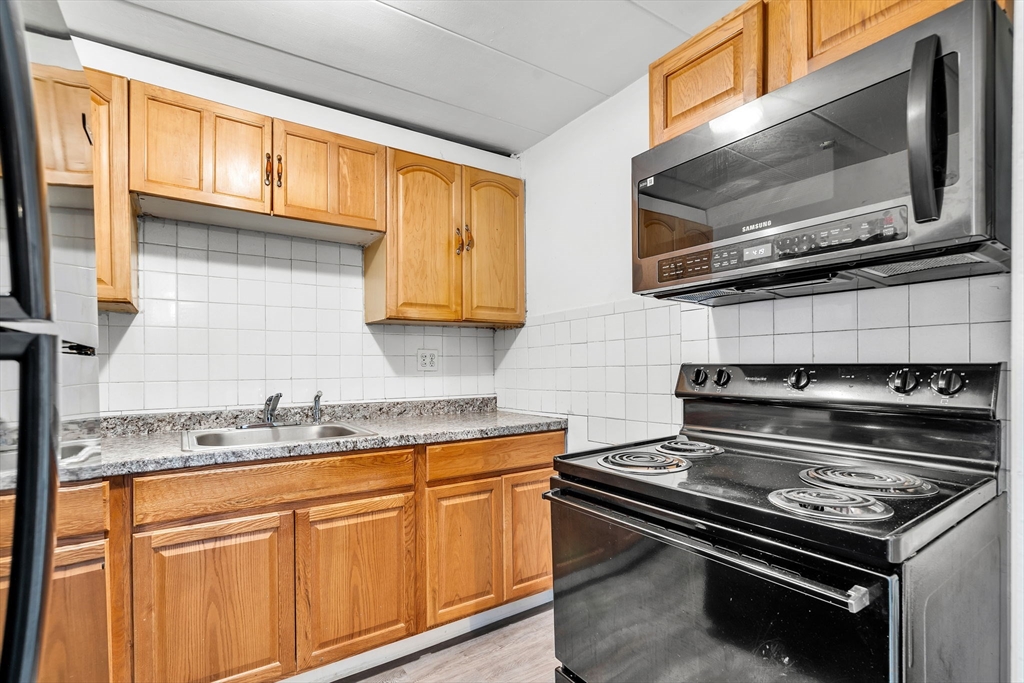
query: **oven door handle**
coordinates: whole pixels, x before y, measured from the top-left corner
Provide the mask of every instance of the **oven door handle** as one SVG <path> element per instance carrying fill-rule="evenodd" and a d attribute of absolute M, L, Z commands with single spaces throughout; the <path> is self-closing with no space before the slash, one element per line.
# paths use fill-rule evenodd
<path fill-rule="evenodd" d="M 653 539 L 698 555 L 844 609 L 852 613 L 858 613 L 869 605 L 874 597 L 869 589 L 856 585 L 848 590 L 838 589 L 774 567 L 693 539 L 673 531 L 661 528 L 624 515 L 613 514 L 599 506 L 570 498 L 556 490 L 542 494 L 545 499 L 580 511 L 603 520 L 631 530 Z"/>

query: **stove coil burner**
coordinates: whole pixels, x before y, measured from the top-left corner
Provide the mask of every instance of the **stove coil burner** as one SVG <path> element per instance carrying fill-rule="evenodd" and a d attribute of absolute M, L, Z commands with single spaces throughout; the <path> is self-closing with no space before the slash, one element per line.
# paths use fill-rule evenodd
<path fill-rule="evenodd" d="M 664 454 L 684 456 L 688 458 L 692 458 L 707 457 L 723 453 L 724 449 L 718 446 L 702 442 L 683 440 L 672 440 L 656 446 L 656 450 Z"/>
<path fill-rule="evenodd" d="M 837 467 L 825 466 L 803 470 L 800 474 L 801 479 L 808 483 L 833 490 L 856 490 L 878 497 L 924 497 L 933 495 L 939 491 L 936 486 L 919 478 L 901 472 L 867 467 Z"/>
<path fill-rule="evenodd" d="M 791 488 L 774 491 L 768 495 L 769 501 L 778 507 L 797 514 L 832 521 L 863 522 L 881 520 L 892 516 L 893 512 L 891 507 L 869 496 L 851 491 L 841 491 L 817 488 Z"/>
<path fill-rule="evenodd" d="M 635 451 L 636 452 L 620 452 L 604 456 L 597 461 L 605 467 L 617 471 L 645 475 L 653 475 L 680 472 L 690 468 L 692 463 L 681 457 L 659 453 Z"/>

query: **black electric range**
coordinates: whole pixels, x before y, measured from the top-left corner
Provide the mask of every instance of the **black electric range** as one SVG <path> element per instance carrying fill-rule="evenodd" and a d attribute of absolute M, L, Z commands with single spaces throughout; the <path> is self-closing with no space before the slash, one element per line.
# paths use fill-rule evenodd
<path fill-rule="evenodd" d="M 684 366 L 675 392 L 684 402 L 684 426 L 676 438 L 640 442 L 559 456 L 548 499 L 552 501 L 556 653 L 562 663 L 559 676 L 588 683 L 622 680 L 935 680 L 936 665 L 951 674 L 950 680 L 998 680 L 1003 662 L 1001 620 L 1005 496 L 1000 495 L 1001 422 L 996 418 L 999 366 Z M 948 609 L 968 615 L 949 620 Z"/>

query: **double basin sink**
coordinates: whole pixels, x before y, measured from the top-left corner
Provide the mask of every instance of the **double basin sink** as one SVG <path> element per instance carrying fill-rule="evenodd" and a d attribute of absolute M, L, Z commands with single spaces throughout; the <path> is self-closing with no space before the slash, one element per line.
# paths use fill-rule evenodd
<path fill-rule="evenodd" d="M 233 428 L 198 430 L 190 430 L 182 432 L 182 451 L 194 451 L 219 448 L 269 445 L 330 439 L 354 438 L 364 436 L 373 436 L 375 432 L 339 423 L 287 425 L 269 427 Z"/>

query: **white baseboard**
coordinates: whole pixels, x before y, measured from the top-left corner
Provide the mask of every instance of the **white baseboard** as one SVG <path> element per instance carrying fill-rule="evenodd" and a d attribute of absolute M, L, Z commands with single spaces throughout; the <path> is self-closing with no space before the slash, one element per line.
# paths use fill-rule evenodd
<path fill-rule="evenodd" d="M 438 627 L 410 637 L 288 678 L 282 683 L 329 683 L 407 656 L 501 620 L 552 601 L 552 590 L 544 592 Z"/>

